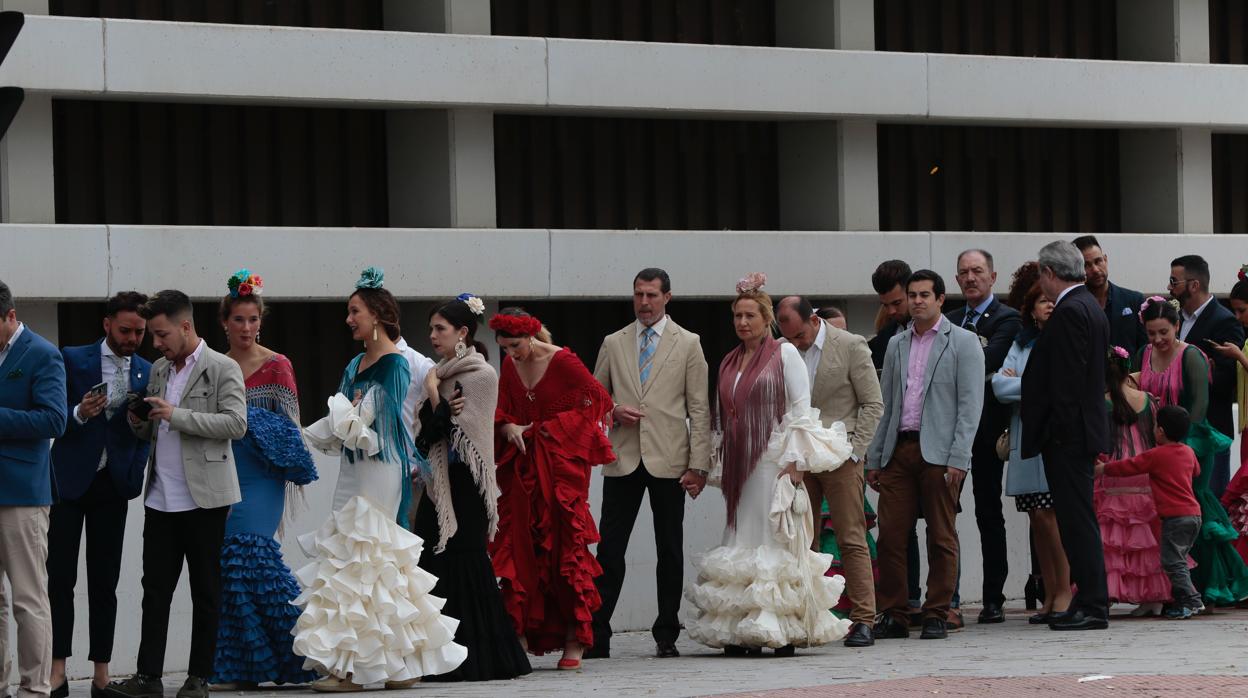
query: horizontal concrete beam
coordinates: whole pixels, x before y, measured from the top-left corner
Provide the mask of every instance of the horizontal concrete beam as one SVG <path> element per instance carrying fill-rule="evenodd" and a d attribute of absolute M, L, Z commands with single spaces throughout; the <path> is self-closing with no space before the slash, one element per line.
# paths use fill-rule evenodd
<path fill-rule="evenodd" d="M 635 271 L 652 265 L 666 268 L 680 297 L 726 298 L 732 295 L 736 280 L 751 270 L 767 272 L 769 292 L 870 299 L 870 272 L 883 260 L 900 257 L 914 268 L 933 268 L 944 277 L 951 295 L 958 295 L 954 276 L 957 253 L 968 248 L 985 248 L 994 254 L 998 274 L 997 293 L 1006 293 L 1012 272 L 1052 239 L 1071 239 L 1073 234 L 904 232 L 653 231 L 446 229 L 218 228 L 33 225 L 0 225 L 0 249 L 17 250 L 16 262 L 0 272 L 19 298 L 63 300 L 102 299 L 120 290 L 177 287 L 200 299 L 221 296 L 227 275 L 244 265 L 265 276 L 267 297 L 274 299 L 341 299 L 350 292 L 360 270 L 373 264 L 386 270 L 386 287 L 403 299 L 438 299 L 469 291 L 488 298 L 612 298 L 627 294 Z M 1171 259 L 1183 254 L 1200 253 L 1210 262 L 1214 292 L 1225 294 L 1233 286 L 1248 235 L 1139 235 L 1109 234 L 1098 236 L 1110 258 L 1111 278 L 1121 285 L 1149 292 L 1164 292 Z"/>
<path fill-rule="evenodd" d="M 1248 130 L 1248 66 L 1078 60 L 555 39 L 30 16 L 8 59 L 0 67 L 0 82 L 56 95 L 117 99 L 364 106 L 392 108 L 475 107 L 513 111 L 785 119 L 871 118 L 884 120 L 1115 127 L 1207 127 L 1219 130 Z"/>

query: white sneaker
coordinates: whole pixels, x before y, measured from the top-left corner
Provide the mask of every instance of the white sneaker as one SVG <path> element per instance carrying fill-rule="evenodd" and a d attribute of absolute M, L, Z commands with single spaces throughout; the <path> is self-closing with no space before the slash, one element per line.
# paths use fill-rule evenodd
<path fill-rule="evenodd" d="M 1131 617 L 1151 617 L 1159 615 L 1163 608 L 1163 604 L 1159 602 L 1154 602 L 1150 603 L 1141 603 L 1129 613 Z"/>

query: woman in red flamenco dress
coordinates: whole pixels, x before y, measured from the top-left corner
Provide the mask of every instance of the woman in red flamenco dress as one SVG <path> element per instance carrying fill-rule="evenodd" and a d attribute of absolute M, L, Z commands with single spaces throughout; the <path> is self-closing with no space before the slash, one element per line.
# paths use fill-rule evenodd
<path fill-rule="evenodd" d="M 616 459 L 605 433 L 605 418 L 613 404 L 608 394 L 570 349 L 555 346 L 539 320 L 518 308 L 506 308 L 489 321 L 503 351 L 495 425 L 497 480 L 500 491 L 498 532 L 489 549 L 495 571 L 499 577 L 505 605 L 523 645 L 534 655 L 563 649 L 559 669 L 579 669 L 584 648 L 593 645 L 592 616 L 602 602 L 593 580 L 603 571 L 587 547 L 600 539 L 589 509 L 588 495 L 591 467 Z"/>

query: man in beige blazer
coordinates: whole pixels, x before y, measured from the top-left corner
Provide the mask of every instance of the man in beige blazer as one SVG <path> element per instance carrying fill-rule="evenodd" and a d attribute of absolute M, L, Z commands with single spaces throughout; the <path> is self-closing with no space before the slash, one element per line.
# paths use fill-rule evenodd
<path fill-rule="evenodd" d="M 819 410 L 824 426 L 840 420 L 845 426 L 853 447 L 852 458 L 836 470 L 807 476 L 804 481 L 811 500 L 816 532 L 820 529 L 820 515 L 825 497 L 840 552 L 853 623 L 844 644 L 850 647 L 866 647 L 874 644 L 873 630 L 875 611 L 874 578 L 867 540 L 864 510 L 864 465 L 865 455 L 883 413 L 881 390 L 866 339 L 833 326 L 819 317 L 809 301 L 799 296 L 789 296 L 778 302 L 776 316 L 783 336 L 798 349 L 806 362 L 811 380 L 811 405 Z M 818 536 L 813 547 L 818 549 Z"/>
<path fill-rule="evenodd" d="M 633 284 L 633 304 L 636 321 L 604 338 L 593 373 L 615 400 L 611 441 L 618 460 L 604 467 L 604 484 L 597 558 L 604 571 L 596 580 L 603 606 L 594 614 L 594 645 L 584 656 L 609 658 L 611 633 L 610 622 L 625 576 L 625 554 L 643 495 L 649 493 L 657 554 L 657 596 L 659 612 L 652 629 L 659 657 L 679 657 L 675 644 L 680 630 L 678 615 L 683 585 L 683 518 L 685 493 L 696 498 L 704 486 L 710 459 L 710 420 L 708 406 L 708 367 L 697 335 L 682 328 L 664 312 L 671 295 L 670 277 L 664 270 L 650 267 L 638 273 Z"/>
<path fill-rule="evenodd" d="M 162 677 L 171 602 L 185 561 L 188 569 L 193 608 L 188 676 L 177 698 L 207 698 L 207 681 L 213 674 L 221 593 L 220 556 L 229 506 L 242 500 L 230 441 L 244 437 L 247 427 L 244 380 L 238 363 L 208 347 L 195 331 L 190 299 L 180 291 L 166 290 L 153 295 L 141 310 L 154 345 L 164 356 L 153 365 L 144 402 L 152 407 L 144 419 L 131 406 L 130 425 L 138 437 L 154 442 L 148 464 L 145 497 L 142 622 L 136 675 L 110 684 L 105 691 L 120 698 L 158 698 L 163 695 Z"/>

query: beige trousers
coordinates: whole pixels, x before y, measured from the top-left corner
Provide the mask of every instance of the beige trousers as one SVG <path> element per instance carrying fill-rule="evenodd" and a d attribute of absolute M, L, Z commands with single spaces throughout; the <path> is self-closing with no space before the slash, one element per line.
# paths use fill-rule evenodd
<path fill-rule="evenodd" d="M 8 577 L 13 617 L 17 627 L 17 656 L 20 679 L 18 698 L 46 697 L 50 694 L 51 642 L 51 620 L 46 567 L 49 506 L 0 506 L 0 577 Z M 9 654 L 7 626 L 0 634 L 0 655 L 6 658 L 1 664 L 6 664 Z M 7 619 L 7 608 L 2 612 Z"/>

